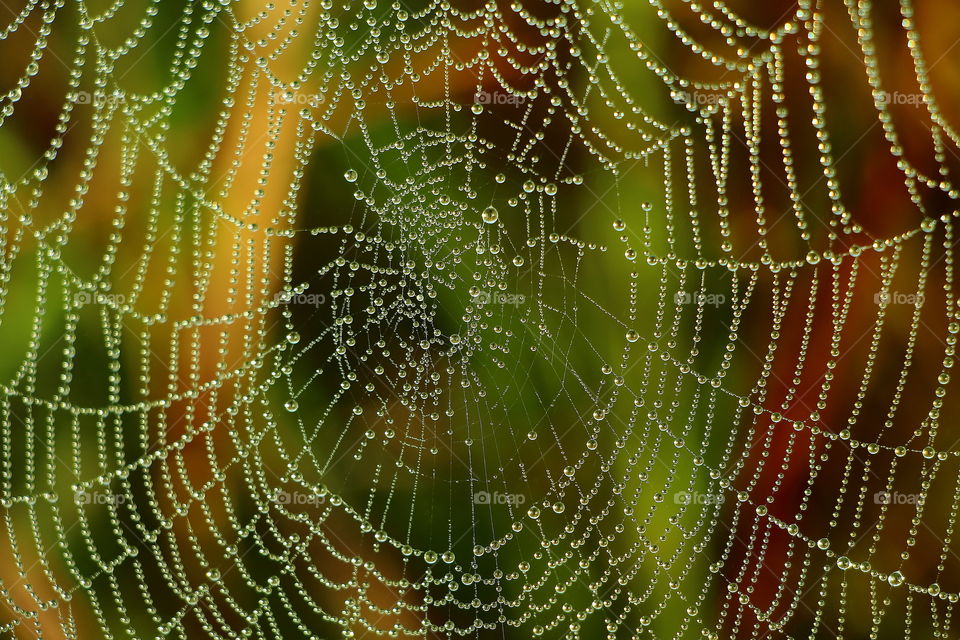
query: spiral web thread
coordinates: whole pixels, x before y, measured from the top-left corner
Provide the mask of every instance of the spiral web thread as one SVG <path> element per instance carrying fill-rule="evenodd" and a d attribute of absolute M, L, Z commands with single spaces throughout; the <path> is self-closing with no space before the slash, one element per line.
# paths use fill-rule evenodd
<path fill-rule="evenodd" d="M 960 590 L 954 549 L 958 455 L 948 417 L 958 317 L 953 265 L 955 191 L 949 163 L 960 140 L 938 108 L 910 2 L 888 3 L 897 29 L 876 30 L 870 1 L 798 2 L 769 27 L 756 26 L 722 2 L 400 2 L 79 2 L 33 0 L 9 12 L 0 45 L 20 79 L 4 89 L 1 128 L 29 126 L 31 89 L 58 85 L 63 94 L 51 134 L 25 168 L 4 159 L 2 190 L 3 472 L 3 629 L 12 637 L 555 637 L 574 638 L 959 637 L 952 615 Z M 908 201 L 891 233 L 872 232 L 868 212 L 849 210 L 833 141 L 820 43 L 830 31 L 853 34 L 863 121 L 882 133 Z M 911 118 L 925 123 L 921 142 L 901 144 L 902 110 L 880 68 L 882 47 L 897 50 L 916 76 Z M 161 86 L 152 87 L 136 67 L 157 46 L 168 56 Z M 675 74 L 658 50 L 685 56 L 697 79 Z"/>

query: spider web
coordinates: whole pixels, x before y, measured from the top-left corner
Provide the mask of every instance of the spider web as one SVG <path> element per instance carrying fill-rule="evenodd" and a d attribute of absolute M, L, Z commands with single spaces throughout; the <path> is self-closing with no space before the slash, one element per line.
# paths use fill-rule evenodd
<path fill-rule="evenodd" d="M 960 318 L 953 290 L 954 200 L 950 163 L 960 140 L 939 109 L 910 1 L 877 9 L 867 1 L 797 2 L 766 27 L 720 2 L 349 2 L 73 2 L 32 0 L 10 14 L 0 37 L 9 66 L 0 129 L 10 156 L 2 160 L 2 478 L 3 629 L 13 637 L 544 637 L 575 638 L 955 637 L 957 469 L 949 382 Z M 890 222 L 853 197 L 840 161 L 859 139 L 830 125 L 834 103 L 881 139 L 901 196 Z M 858 83 L 832 81 L 824 48 L 839 46 Z M 913 85 L 880 72 L 894 48 Z M 16 149 L 9 130 L 37 130 L 36 149 Z M 152 77 L 143 61 L 163 61 Z"/>

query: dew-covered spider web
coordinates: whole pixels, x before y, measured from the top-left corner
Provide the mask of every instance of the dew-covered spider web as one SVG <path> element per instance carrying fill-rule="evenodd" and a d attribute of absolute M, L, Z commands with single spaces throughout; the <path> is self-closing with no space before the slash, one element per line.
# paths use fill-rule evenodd
<path fill-rule="evenodd" d="M 14 638 L 842 638 L 958 638 L 958 412 L 950 384 L 960 318 L 954 262 L 959 138 L 938 92 L 957 71 L 946 44 L 924 30 L 959 15 L 945 2 L 834 0 L 762 3 L 679 0 L 29 0 L 0 2 L 0 212 L 0 370 L 2 426 L 0 625 Z"/>

